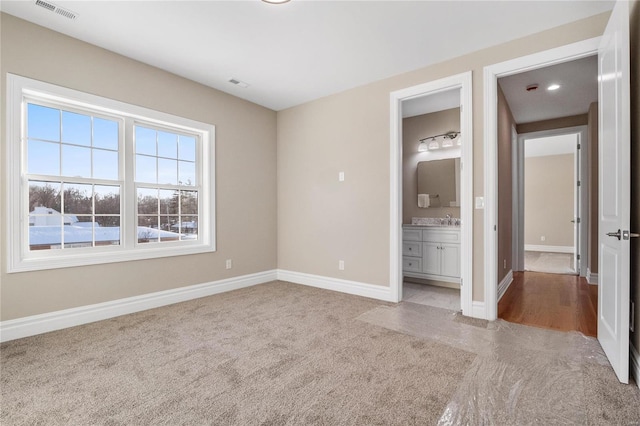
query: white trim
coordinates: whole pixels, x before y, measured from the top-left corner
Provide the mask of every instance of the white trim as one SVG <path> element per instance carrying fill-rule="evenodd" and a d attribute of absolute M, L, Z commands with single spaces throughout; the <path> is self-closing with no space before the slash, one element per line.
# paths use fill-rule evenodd
<path fill-rule="evenodd" d="M 47 83 L 7 73 L 6 123 L 7 153 L 6 221 L 7 237 L 7 273 L 11 273 L 136 260 L 210 252 L 216 251 L 215 207 L 215 126 L 189 119 Z M 119 155 L 122 172 L 117 182 L 121 187 L 121 246 L 93 247 L 76 252 L 64 253 L 65 250 L 50 250 L 28 251 L 28 228 L 25 211 L 28 205 L 23 182 L 27 160 L 23 150 L 24 139 L 21 115 L 25 114 L 23 106 L 26 97 L 35 98 L 45 103 L 52 102 L 58 107 L 80 108 L 96 114 L 117 115 L 121 121 Z M 192 134 L 200 140 L 197 148 L 199 185 L 192 189 L 198 190 L 199 208 L 199 231 L 197 240 L 168 242 L 157 245 L 141 247 L 137 242 L 135 223 L 136 196 L 133 190 L 133 156 L 130 143 L 123 143 L 123 132 L 132 132 L 132 121 L 138 121 L 144 124 L 170 128 Z M 127 170 L 122 159 L 129 156 Z"/>
<path fill-rule="evenodd" d="M 630 352 L 630 369 L 632 374 L 636 381 L 636 385 L 640 388 L 640 354 L 633 344 L 633 343 L 629 342 Z"/>
<path fill-rule="evenodd" d="M 497 300 L 500 301 L 500 300 L 506 292 L 510 285 L 512 284 L 513 280 L 513 271 L 509 270 L 503 279 L 500 283 L 498 287 L 498 296 Z"/>
<path fill-rule="evenodd" d="M 497 224 L 497 93 L 497 82 L 498 78 L 573 60 L 597 54 L 600 37 L 586 40 L 484 67 L 484 110 L 485 114 L 484 131 L 484 178 L 485 192 L 484 237 L 485 243 L 484 284 L 487 319 L 494 321 L 497 317 L 497 233 L 494 228 Z"/>
<path fill-rule="evenodd" d="M 390 289 L 391 301 L 398 302 L 402 299 L 402 234 L 401 230 L 402 222 L 402 101 L 455 89 L 460 89 L 461 111 L 461 130 L 463 141 L 461 152 L 461 254 L 462 260 L 461 265 L 461 304 L 463 313 L 468 316 L 474 316 L 472 306 L 473 282 L 473 132 L 472 115 L 473 111 L 472 88 L 472 72 L 467 72 L 403 89 L 390 93 L 390 257 L 389 261 L 390 273 Z"/>
<path fill-rule="evenodd" d="M 545 252 L 558 253 L 565 253 L 574 254 L 574 246 L 562 246 L 540 245 L 530 245 L 528 244 L 524 246 L 525 251 Z"/>
<path fill-rule="evenodd" d="M 181 302 L 264 283 L 277 280 L 277 270 L 271 270 L 263 272 L 246 275 L 205 283 L 152 293 L 101 303 L 63 310 L 0 322 L 0 341 L 3 342 L 93 322 Z"/>
<path fill-rule="evenodd" d="M 472 304 L 472 317 L 477 318 L 486 319 L 486 307 L 484 302 L 477 301 L 473 301 Z"/>
<path fill-rule="evenodd" d="M 587 268 L 587 272 L 586 277 L 588 284 L 593 285 L 598 285 L 598 274 L 596 273 L 592 273 L 590 269 L 591 268 Z"/>
<path fill-rule="evenodd" d="M 391 288 L 383 286 L 364 283 L 323 276 L 278 269 L 277 272 L 277 279 L 283 281 L 329 290 L 360 296 L 386 301 L 395 302 Z"/>

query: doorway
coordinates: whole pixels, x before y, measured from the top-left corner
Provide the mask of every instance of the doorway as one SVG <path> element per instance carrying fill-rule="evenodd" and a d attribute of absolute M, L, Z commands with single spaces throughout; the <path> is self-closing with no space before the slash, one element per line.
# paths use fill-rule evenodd
<path fill-rule="evenodd" d="M 472 305 L 472 245 L 473 221 L 472 212 L 473 144 L 471 109 L 471 73 L 469 72 L 400 90 L 391 93 L 391 162 L 390 269 L 390 286 L 396 303 L 405 299 L 403 292 L 405 274 L 421 276 L 442 283 L 456 284 L 459 292 L 459 302 L 455 305 L 464 315 L 474 316 Z M 415 135 L 410 143 L 415 152 L 409 154 L 411 164 L 415 164 L 415 170 L 407 171 L 412 178 L 404 179 L 404 119 L 424 115 L 426 110 L 419 110 L 417 115 L 409 111 L 417 106 L 436 103 L 428 113 L 440 113 L 457 117 L 458 128 L 448 128 L 441 133 Z M 422 197 L 418 197 L 417 165 L 427 159 L 432 160 L 451 160 L 452 176 L 443 180 L 452 187 L 453 198 L 445 200 L 445 190 L 440 191 L 420 189 Z M 411 231 L 412 215 L 404 205 L 405 191 L 414 211 L 426 211 L 431 207 L 433 214 L 415 214 L 424 218 L 423 225 L 440 225 L 454 227 L 458 229 L 440 230 L 434 238 L 457 238 L 455 250 L 450 241 L 431 241 L 432 236 L 424 234 L 422 228 Z M 437 106 L 447 96 L 454 98 L 454 105 Z M 403 249 L 412 250 L 414 254 L 404 255 Z M 453 277 L 452 269 L 458 269 L 458 278 Z M 435 217 L 435 207 L 443 217 Z M 446 287 L 438 287 L 437 291 L 448 291 Z M 459 211 L 459 217 L 455 216 L 450 210 Z M 407 286 L 408 299 L 412 289 Z M 450 167 L 442 163 L 444 171 Z M 426 281 L 417 285 L 434 283 Z M 436 142 L 439 149 L 434 149 Z M 415 128 L 423 126 L 418 123 Z"/>
<path fill-rule="evenodd" d="M 580 331 L 595 337 L 597 321 L 597 290 L 589 287 L 585 277 L 588 264 L 587 245 L 590 218 L 588 206 L 590 165 L 586 155 L 589 150 L 588 125 L 597 121 L 597 115 L 588 113 L 598 101 L 597 72 L 597 59 L 594 55 L 499 78 L 498 129 L 513 129 L 510 139 L 501 133 L 498 142 L 498 185 L 501 189 L 498 194 L 498 245 L 500 282 L 498 298 L 498 317 L 513 322 L 566 331 Z M 512 188 L 511 200 L 506 193 Z M 510 263 L 509 250 L 513 256 Z"/>

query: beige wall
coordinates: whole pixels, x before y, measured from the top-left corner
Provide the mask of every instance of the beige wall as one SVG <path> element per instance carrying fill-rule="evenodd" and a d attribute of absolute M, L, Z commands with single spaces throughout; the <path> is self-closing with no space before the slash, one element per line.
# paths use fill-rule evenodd
<path fill-rule="evenodd" d="M 598 270 L 598 103 L 594 102 L 589 106 L 588 117 L 587 137 L 589 150 L 588 152 L 589 176 L 589 223 L 588 246 L 588 265 L 590 272 L 597 274 Z"/>
<path fill-rule="evenodd" d="M 2 13 L 1 20 L 1 89 L 6 86 L 6 73 L 12 73 L 216 125 L 216 148 L 217 252 L 205 254 L 26 273 L 7 274 L 5 252 L 7 231 L 3 219 L 0 235 L 0 244 L 3 249 L 0 277 L 1 319 L 5 320 L 106 301 L 273 269 L 277 266 L 276 247 L 276 113 L 270 110 L 91 45 Z M 6 177 L 2 174 L 1 212 L 6 212 Z M 7 144 L 3 130 L 0 166 L 4 164 Z M 233 270 L 224 270 L 225 259 L 233 259 Z M 5 116 L 2 112 L 2 129 L 6 129 Z"/>
<path fill-rule="evenodd" d="M 497 152 L 498 182 L 498 220 L 497 239 L 498 243 L 497 254 L 497 277 L 499 283 L 512 268 L 512 243 L 513 221 L 512 217 L 513 211 L 513 196 L 512 183 L 513 179 L 512 160 L 513 145 L 512 134 L 516 124 L 508 103 L 502 89 L 498 86 L 497 120 L 498 144 Z"/>
<path fill-rule="evenodd" d="M 471 70 L 473 74 L 473 105 L 474 181 L 473 188 L 474 196 L 484 196 L 483 113 L 483 67 L 492 64 L 601 35 L 608 19 L 607 13 L 466 55 L 297 106 L 278 112 L 278 266 L 283 269 L 357 281 L 384 286 L 389 286 L 389 157 L 389 94 L 393 91 Z M 482 301 L 484 297 L 484 210 L 474 210 L 473 261 L 473 299 Z M 346 181 L 339 184 L 337 177 L 339 171 L 345 171 Z M 339 271 L 337 265 L 339 259 L 345 260 L 345 271 Z"/>
<path fill-rule="evenodd" d="M 403 223 L 410 224 L 412 217 L 444 217 L 448 214 L 460 218 L 460 208 L 443 207 L 435 208 L 417 208 L 417 163 L 429 160 L 431 152 L 418 152 L 418 141 L 426 136 L 442 134 L 452 130 L 460 131 L 460 109 L 456 108 L 447 110 L 431 113 L 404 119 L 402 124 L 403 128 Z"/>
<path fill-rule="evenodd" d="M 631 229 L 635 232 L 640 232 L 640 53 L 640 7 L 640 1 L 634 0 L 630 3 L 631 13 L 630 19 L 631 41 L 631 124 L 631 163 L 632 180 L 631 195 Z M 631 341 L 636 349 L 640 349 L 640 237 L 631 240 L 631 296 L 635 304 L 635 330 L 631 335 Z"/>
<path fill-rule="evenodd" d="M 524 240 L 526 245 L 573 246 L 574 242 L 573 224 L 574 210 L 573 202 L 574 198 L 574 154 L 569 154 L 534 157 L 525 158 L 525 164 L 524 171 L 525 175 L 524 194 L 525 205 L 524 228 Z M 540 239 L 541 235 L 547 237 L 543 243 Z"/>
<path fill-rule="evenodd" d="M 557 129 L 563 128 L 580 126 L 588 124 L 588 118 L 587 114 L 582 114 L 580 115 L 570 116 L 547 120 L 519 124 L 516 126 L 518 134 Z"/>

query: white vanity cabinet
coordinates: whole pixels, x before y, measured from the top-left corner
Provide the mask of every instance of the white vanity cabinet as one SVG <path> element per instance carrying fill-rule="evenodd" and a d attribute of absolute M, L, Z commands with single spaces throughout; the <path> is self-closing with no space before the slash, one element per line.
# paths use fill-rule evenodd
<path fill-rule="evenodd" d="M 420 227 L 412 226 L 403 228 L 403 274 L 408 277 L 427 279 L 456 283 L 460 283 L 460 266 L 461 262 L 460 255 L 460 229 L 455 227 Z"/>

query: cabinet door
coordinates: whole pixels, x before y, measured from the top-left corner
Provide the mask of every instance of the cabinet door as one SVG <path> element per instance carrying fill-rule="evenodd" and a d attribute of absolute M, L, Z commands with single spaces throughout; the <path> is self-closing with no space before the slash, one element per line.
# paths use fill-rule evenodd
<path fill-rule="evenodd" d="M 431 274 L 440 275 L 440 263 L 441 265 L 440 254 L 441 250 L 439 249 L 440 245 L 439 243 L 427 242 L 423 242 L 423 253 L 422 272 L 427 274 Z"/>
<path fill-rule="evenodd" d="M 448 244 L 442 243 L 438 245 L 442 248 L 439 250 L 441 257 L 441 275 L 445 276 L 454 277 L 460 277 L 460 265 L 461 261 L 460 254 L 460 244 Z"/>

